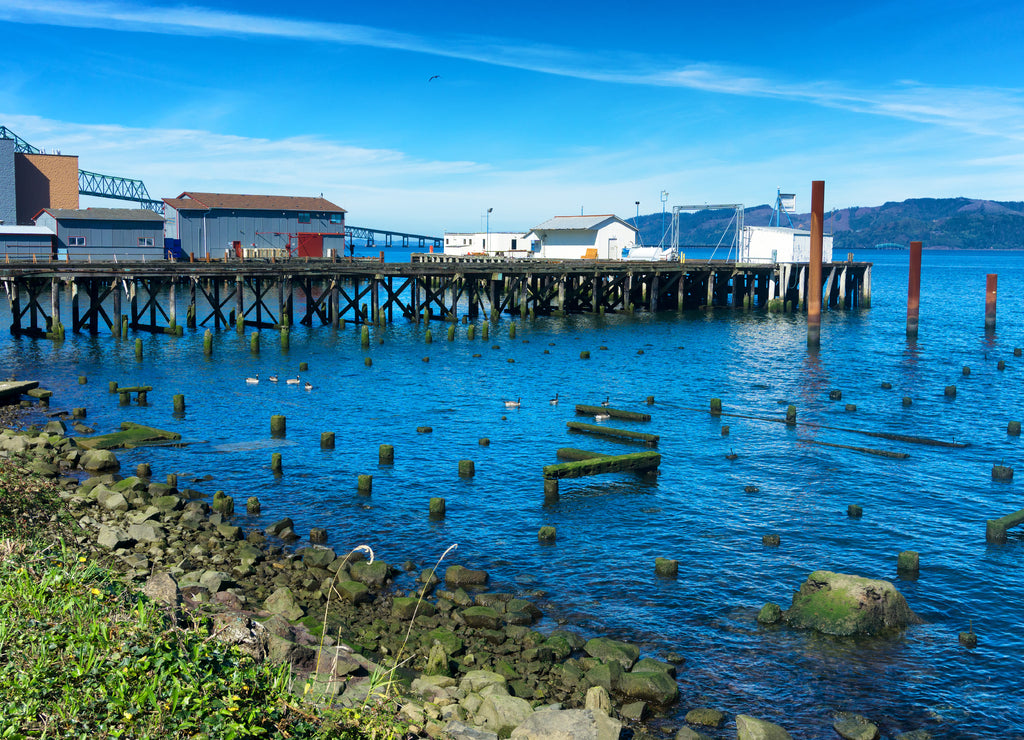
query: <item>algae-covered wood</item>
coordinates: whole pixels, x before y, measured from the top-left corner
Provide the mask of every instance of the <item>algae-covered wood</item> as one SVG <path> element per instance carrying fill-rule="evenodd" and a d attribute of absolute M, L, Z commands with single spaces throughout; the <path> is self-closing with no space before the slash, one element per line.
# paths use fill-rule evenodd
<path fill-rule="evenodd" d="M 105 449 L 128 448 L 149 444 L 154 444 L 181 439 L 181 435 L 177 433 L 137 424 L 130 422 L 122 422 L 121 431 L 92 437 L 78 437 L 74 438 L 78 446 L 83 449 Z"/>
<path fill-rule="evenodd" d="M 606 456 L 577 461 L 545 466 L 543 472 L 545 478 L 551 479 L 574 478 L 607 473 L 632 471 L 643 472 L 658 468 L 662 457 L 658 452 L 642 452 L 624 455 Z"/>
<path fill-rule="evenodd" d="M 651 420 L 651 416 L 648 414 L 602 406 L 594 406 L 577 404 L 574 409 L 578 415 L 584 415 L 595 416 L 601 414 L 606 414 L 613 418 L 635 421 L 642 421 L 646 422 Z"/>
<path fill-rule="evenodd" d="M 624 439 L 641 442 L 648 446 L 657 446 L 660 439 L 658 435 L 638 432 L 578 422 L 567 422 L 567 426 L 570 430 L 591 435 Z"/>
<path fill-rule="evenodd" d="M 5 405 L 18 403 L 22 394 L 34 389 L 38 388 L 39 381 L 4 381 L 0 383 L 0 405 Z"/>
<path fill-rule="evenodd" d="M 559 460 L 568 461 L 576 461 L 605 457 L 609 456 L 602 453 L 597 453 L 576 448 L 559 448 L 556 452 L 556 456 Z"/>

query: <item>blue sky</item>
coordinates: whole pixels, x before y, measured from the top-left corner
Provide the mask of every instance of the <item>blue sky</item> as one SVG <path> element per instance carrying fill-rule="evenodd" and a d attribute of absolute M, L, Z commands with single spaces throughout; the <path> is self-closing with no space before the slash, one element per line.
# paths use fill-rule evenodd
<path fill-rule="evenodd" d="M 973 197 L 1024 201 L 1024 9 L 1012 2 L 819 3 L 550 3 L 295 3 L 266 2 L 176 4 L 0 0 L 0 122 L 38 147 L 79 155 L 81 168 L 144 180 L 153 197 L 175 196 L 185 190 L 324 196 L 349 210 L 352 224 L 428 233 L 483 229 L 481 214 L 492 207 L 491 230 L 524 230 L 560 213 L 615 213 L 623 217 L 661 211 L 660 191 L 669 192 L 667 205 L 712 202 L 759 204 L 773 201 L 776 188 L 797 193 L 798 210 L 808 210 L 811 180 L 826 180 L 826 207 L 868 206 L 911 197 Z"/>

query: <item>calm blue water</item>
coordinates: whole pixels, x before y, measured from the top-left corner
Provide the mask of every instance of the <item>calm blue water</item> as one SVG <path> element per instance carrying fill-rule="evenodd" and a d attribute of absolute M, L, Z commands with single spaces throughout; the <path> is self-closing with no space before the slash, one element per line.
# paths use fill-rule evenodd
<path fill-rule="evenodd" d="M 518 321 L 514 342 L 504 317 L 487 342 L 467 340 L 461 323 L 454 343 L 445 341 L 446 324 L 433 323 L 434 344 L 424 344 L 422 327 L 401 323 L 374 331 L 371 349 L 360 349 L 358 329 L 294 328 L 287 352 L 266 332 L 260 356 L 250 355 L 247 337 L 228 330 L 216 335 L 214 359 L 203 357 L 201 331 L 179 338 L 143 335 L 145 360 L 135 361 L 132 340 L 71 335 L 63 344 L 3 336 L 0 375 L 39 379 L 55 393 L 52 408 L 88 407 L 88 422 L 106 432 L 126 419 L 179 431 L 192 445 L 122 452 L 124 470 L 148 460 L 157 475 L 214 476 L 191 487 L 262 499 L 264 516 L 244 521 L 254 527 L 290 515 L 301 533 L 322 525 L 339 551 L 365 542 L 387 561 L 431 565 L 451 543 L 459 543 L 450 560 L 491 571 L 494 588 L 524 593 L 544 606 L 547 621 L 639 641 L 649 654 L 684 653 L 679 714 L 701 704 L 773 719 L 802 737 L 831 737 L 831 710 L 859 711 L 882 725 L 885 734 L 925 727 L 939 737 L 1024 737 L 1024 701 L 1018 687 L 1024 671 L 1024 530 L 1002 547 L 985 544 L 985 520 L 1024 507 L 1019 484 L 991 481 L 992 464 L 1017 465 L 1022 442 L 1005 434 L 1007 420 L 1024 419 L 1024 361 L 1011 351 L 1024 343 L 1024 253 L 926 252 L 923 260 L 920 340 L 911 344 L 904 336 L 908 252 L 865 252 L 856 258 L 875 262 L 872 309 L 824 314 L 820 352 L 806 350 L 803 317 L 713 311 Z M 756 625 L 756 613 L 766 600 L 789 606 L 792 592 L 816 568 L 894 580 L 924 624 L 895 637 L 866 641 L 835 640 Z M 655 483 L 619 475 L 562 482 L 560 503 L 544 506 L 541 469 L 563 445 L 615 453 L 634 449 L 566 433 L 575 403 L 597 403 L 609 395 L 614 406 L 643 409 L 648 395 L 655 396 L 651 423 L 616 424 L 661 435 L 662 470 Z M 802 421 L 971 442 L 963 450 L 910 445 L 839 431 L 798 428 L 738 418 L 713 419 L 703 411 L 716 395 L 728 411 L 778 418 L 794 402 Z M 121 407 L 106 386 L 111 382 L 154 385 L 149 407 Z M 983 331 L 985 273 L 999 273 L 999 317 L 995 335 Z M 247 375 L 295 375 L 302 360 L 315 389 L 243 381 Z M 895 555 L 904 549 L 921 552 L 919 579 L 898 580 Z M 909 452 L 908 460 L 893 460 L 817 445 L 817 441 Z M 655 556 L 680 559 L 679 580 L 654 578 Z M 425 513 L 430 496 L 446 497 L 448 516 L 431 523 Z M 956 635 L 972 624 L 980 639 L 976 651 L 960 648 Z M 287 439 L 270 439 L 270 415 L 287 415 Z M 382 442 L 395 445 L 395 466 L 378 468 L 377 449 Z M 535 534 L 542 525 L 557 526 L 557 544 L 540 545 Z M 355 494 L 358 473 L 374 474 L 372 496 Z M 459 479 L 456 464 L 464 457 L 476 461 L 476 478 Z M 283 453 L 285 474 L 276 478 L 268 469 L 272 451 Z M 171 396 L 186 393 L 185 418 L 173 417 Z M 322 431 L 336 432 L 337 450 L 319 450 Z M 781 548 L 761 547 L 764 533 L 781 534 Z M 851 502 L 865 507 L 860 521 L 845 516 Z M 519 397 L 522 408 L 508 411 L 501 401 Z M 943 387 L 956 383 L 957 399 L 945 399 Z M 842 389 L 843 402 L 828 401 L 829 389 Z M 388 259 L 406 259 L 409 250 L 391 249 Z"/>

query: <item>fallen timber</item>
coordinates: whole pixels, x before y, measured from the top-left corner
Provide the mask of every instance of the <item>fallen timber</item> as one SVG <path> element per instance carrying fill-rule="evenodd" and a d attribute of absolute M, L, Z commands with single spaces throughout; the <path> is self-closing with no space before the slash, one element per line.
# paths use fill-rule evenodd
<path fill-rule="evenodd" d="M 546 466 L 543 469 L 544 479 L 555 480 L 566 478 L 575 478 L 608 473 L 623 472 L 631 472 L 644 473 L 655 470 L 660 466 L 661 458 L 660 452 L 642 452 L 624 455 L 604 456 Z"/>
<path fill-rule="evenodd" d="M 632 411 L 601 406 L 592 406 L 579 404 L 575 406 L 575 411 L 577 415 L 597 416 L 598 415 L 607 415 L 613 418 L 626 420 L 647 422 L 651 420 L 651 415 Z"/>
<path fill-rule="evenodd" d="M 277 328 L 297 324 L 338 326 L 343 319 L 361 324 L 430 318 L 455 321 L 463 310 L 470 320 L 507 314 L 549 316 L 585 313 L 685 310 L 712 308 L 794 310 L 807 306 L 807 264 L 751 264 L 722 260 L 693 263 L 579 260 L 518 260 L 454 259 L 420 254 L 407 263 L 385 263 L 374 260 L 326 259 L 200 261 L 7 263 L 0 265 L 0 276 L 11 307 L 13 334 L 62 339 L 65 317 L 71 312 L 71 332 L 123 336 L 124 326 L 134 332 L 177 333 L 180 323 L 190 328 Z M 871 263 L 842 262 L 823 265 L 824 306 L 850 309 L 870 306 Z"/>
<path fill-rule="evenodd" d="M 559 460 L 568 461 L 578 461 L 599 458 L 609 456 L 602 453 L 597 453 L 576 448 L 559 448 L 556 452 L 556 456 Z"/>
<path fill-rule="evenodd" d="M 638 442 L 651 447 L 657 446 L 660 439 L 658 435 L 644 433 L 577 422 L 566 422 L 570 431 L 597 436 L 621 439 Z"/>
<path fill-rule="evenodd" d="M 1014 526 L 1024 523 L 1024 509 L 1018 511 L 1000 518 L 987 520 L 986 525 L 986 541 L 996 543 L 1005 543 L 1007 539 L 1007 529 Z"/>
<path fill-rule="evenodd" d="M 906 453 L 854 446 L 807 439 L 801 439 L 800 441 L 809 444 L 824 446 L 849 450 L 886 458 L 899 459 L 908 459 L 910 455 Z"/>
<path fill-rule="evenodd" d="M 961 449 L 969 447 L 969 443 L 939 440 L 931 438 L 893 433 L 832 426 L 813 422 L 788 422 L 785 418 L 765 417 L 754 415 L 725 412 L 718 412 L 715 416 L 725 416 L 771 423 L 778 423 L 796 427 L 804 426 L 810 428 L 859 434 L 866 436 L 914 444 Z M 705 409 L 685 408 L 681 410 L 702 413 L 706 413 Z"/>
<path fill-rule="evenodd" d="M 0 383 L 0 405 L 8 405 L 18 403 L 22 394 L 38 388 L 39 381 L 4 381 Z"/>

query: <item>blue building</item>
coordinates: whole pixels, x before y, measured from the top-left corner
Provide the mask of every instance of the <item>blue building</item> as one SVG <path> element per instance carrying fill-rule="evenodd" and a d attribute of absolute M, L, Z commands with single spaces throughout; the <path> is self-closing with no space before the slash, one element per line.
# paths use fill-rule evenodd
<path fill-rule="evenodd" d="M 163 232 L 165 219 L 161 215 L 144 209 L 89 208 L 85 209 L 42 209 L 34 219 L 36 225 L 49 229 L 55 236 L 56 258 L 61 261 L 115 260 L 130 261 L 164 260 Z"/>
<path fill-rule="evenodd" d="M 251 256 L 264 257 L 285 255 L 319 257 L 332 248 L 342 254 L 345 244 L 345 210 L 321 197 L 304 197 L 205 193 L 186 191 L 176 198 L 165 198 L 165 235 L 169 246 L 201 259 L 209 255 L 215 258 Z"/>

